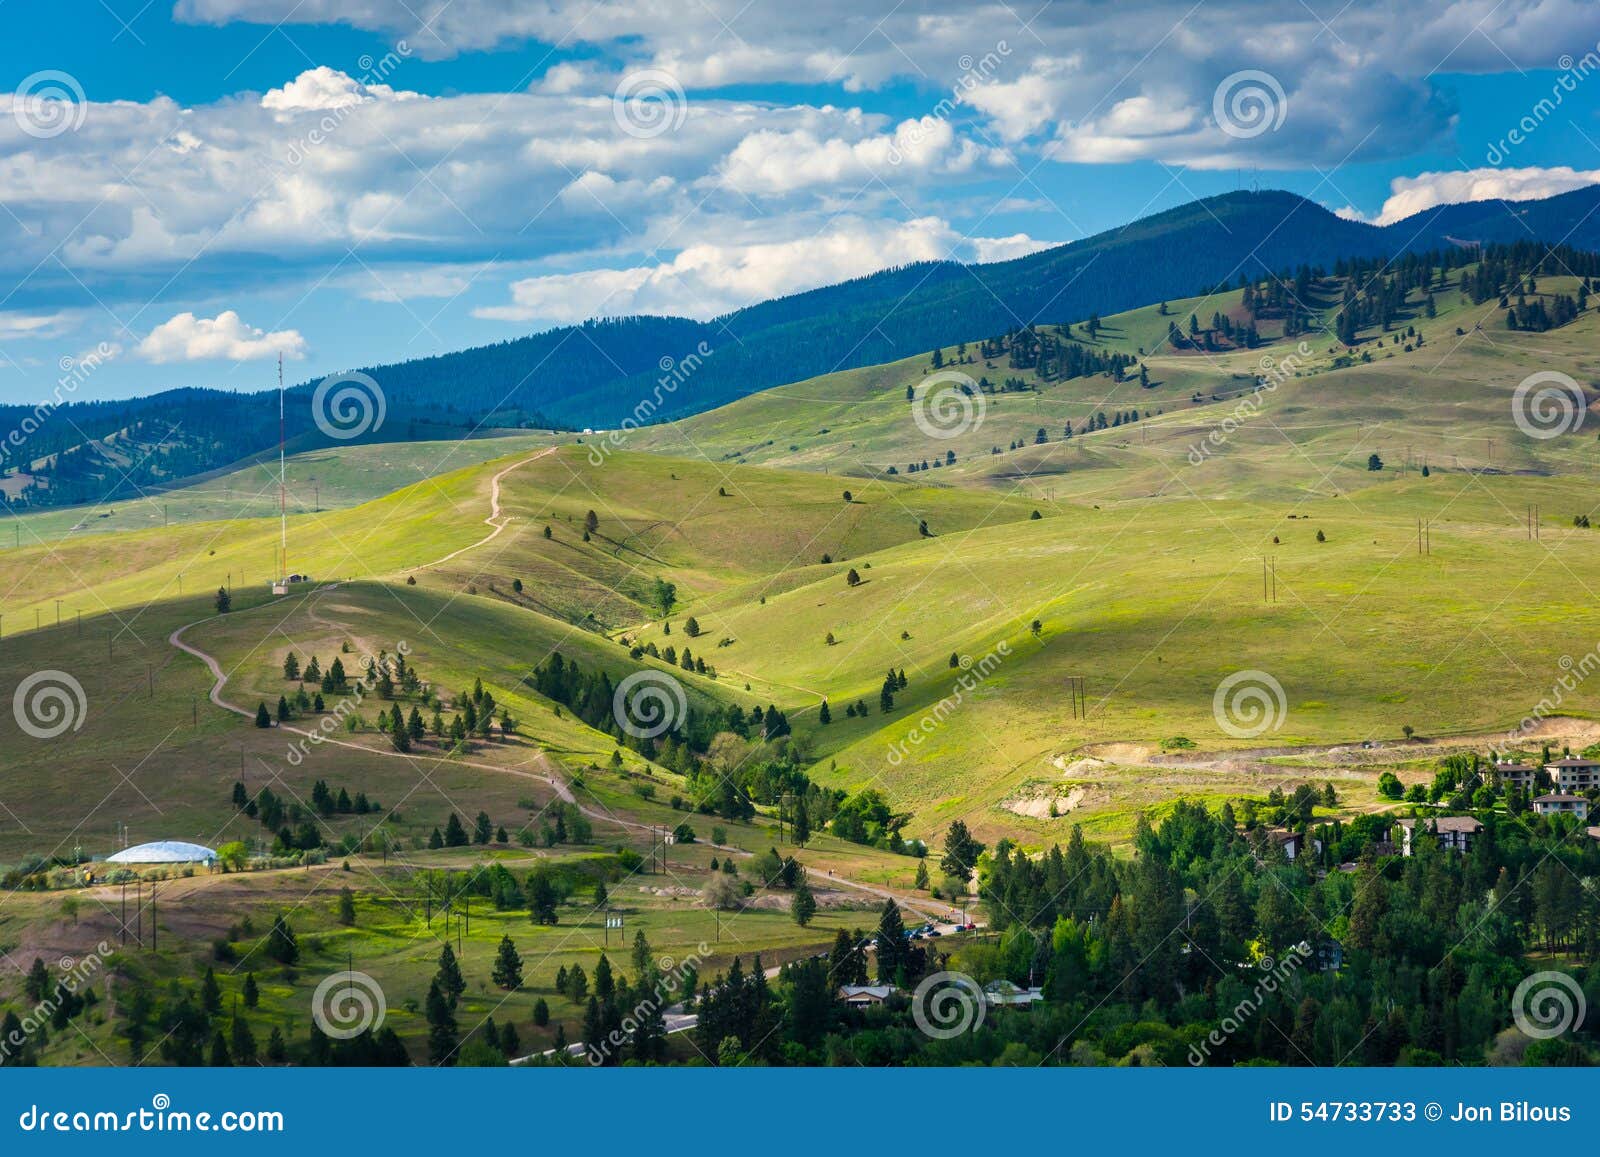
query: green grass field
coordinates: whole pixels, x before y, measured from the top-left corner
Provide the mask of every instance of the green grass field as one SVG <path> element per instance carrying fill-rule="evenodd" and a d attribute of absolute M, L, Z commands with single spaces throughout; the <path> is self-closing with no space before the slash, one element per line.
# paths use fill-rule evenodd
<path fill-rule="evenodd" d="M 618 745 L 529 690 L 522 679 L 554 651 L 618 680 L 643 666 L 680 680 L 690 703 L 780 706 L 817 782 L 849 791 L 876 787 L 910 817 L 905 832 L 935 841 L 953 819 L 1032 850 L 1066 838 L 1073 823 L 1115 846 L 1181 796 L 1215 804 L 1306 781 L 1335 782 L 1345 814 L 1375 809 L 1381 770 L 1424 781 L 1445 741 L 1489 745 L 1531 713 L 1550 714 L 1538 740 L 1593 742 L 1600 692 L 1566 676 L 1600 645 L 1599 540 L 1574 517 L 1595 514 L 1596 422 L 1537 438 L 1514 421 L 1514 391 L 1535 370 L 1600 381 L 1600 317 L 1539 334 L 1506 331 L 1495 303 L 1469 307 L 1447 288 L 1435 318 L 1407 316 L 1423 343 L 1367 332 L 1353 356 L 1319 335 L 1302 356 L 1267 323 L 1263 349 L 1206 353 L 1160 349 L 1168 320 L 1238 311 L 1237 291 L 1107 318 L 1096 344 L 1142 355 L 1153 386 L 1101 376 L 1049 383 L 980 360 L 963 370 L 1040 387 L 986 399 L 981 421 L 954 439 L 932 438 L 915 422 L 905 392 L 930 371 L 928 355 L 785 386 L 669 426 L 557 446 L 536 436 L 469 443 L 372 446 L 292 461 L 291 489 L 322 486 L 322 510 L 290 515 L 289 567 L 317 581 L 270 597 L 279 530 L 257 498 L 267 476 L 255 465 L 170 495 L 172 526 L 149 527 L 149 503 L 25 517 L 20 545 L 0 550 L 0 692 L 44 671 L 67 672 L 85 693 L 80 725 L 46 741 L 11 728 L 0 800 L 0 860 L 108 852 L 122 840 L 271 838 L 228 802 L 234 780 L 303 800 L 319 777 L 400 812 L 390 825 L 411 865 L 585 857 L 650 846 L 645 824 L 676 824 L 679 777 Z M 299 979 L 276 975 L 264 988 L 263 1025 L 302 1015 L 312 974 L 352 957 L 397 992 L 396 1027 L 413 1047 L 438 938 L 402 898 L 411 869 L 358 858 L 355 866 L 174 881 L 173 948 L 137 967 L 187 977 L 245 907 L 299 906 L 313 947 Z M 402 758 L 372 726 L 379 703 L 358 704 L 364 726 L 293 757 L 294 731 L 260 728 L 211 704 L 207 669 L 167 641 L 179 629 L 226 673 L 225 701 L 252 710 L 296 689 L 281 676 L 284 656 L 348 659 L 399 648 L 446 701 L 479 678 L 517 721 L 517 735 L 453 754 L 431 738 Z M 576 910 L 555 929 L 533 929 L 522 912 L 476 917 L 466 950 L 475 986 L 501 933 L 512 932 L 535 978 L 528 993 L 468 992 L 472 1016 L 505 1007 L 531 1048 L 530 1006 L 560 962 L 593 962 L 600 928 Z M 0 944 L 14 956 L 79 950 L 107 917 L 96 896 L 71 919 L 55 897 L 12 893 L 0 908 Z M 869 918 L 874 894 L 845 889 L 804 932 L 772 905 L 740 914 L 735 951 L 802 952 Z M 684 849 L 685 893 L 628 893 L 655 949 L 682 957 L 716 922 L 691 896 L 710 851 Z M 915 861 L 823 836 L 803 856 L 814 873 L 909 894 Z M 555 780 L 597 816 L 593 846 L 536 851 L 517 844 L 556 797 Z M 513 835 L 509 849 L 428 853 L 426 836 L 454 810 L 468 820 L 481 809 Z M 1282 694 L 1259 732 L 1215 706 L 1219 685 L 1239 671 Z M 715 677 L 628 654 L 645 643 L 693 647 Z M 1141 420 L 1063 440 L 1063 425 L 1138 408 Z M 359 892 L 356 928 L 335 924 L 331 897 L 345 881 Z M 775 841 L 770 814 L 729 835 L 748 852 Z M 61 1059 L 89 1061 L 99 1040 L 57 1042 Z M 1259 393 L 1256 376 L 1289 355 L 1291 372 Z M 907 676 L 886 713 L 879 692 L 890 668 Z M 330 837 L 366 834 L 361 816 L 333 818 Z M 231 584 L 232 611 L 216 615 L 213 595 Z M 668 611 L 654 599 L 657 579 L 676 588 Z M 581 1010 L 551 1003 L 570 1033 Z M 1407 726 L 1426 741 L 1411 754 L 1399 739 Z M 486 526 L 497 475 L 501 518 Z"/>

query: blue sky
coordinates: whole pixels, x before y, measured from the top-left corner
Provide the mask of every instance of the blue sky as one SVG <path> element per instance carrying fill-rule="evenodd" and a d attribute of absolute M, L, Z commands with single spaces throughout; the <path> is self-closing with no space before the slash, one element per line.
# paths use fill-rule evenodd
<path fill-rule="evenodd" d="M 53 393 L 67 361 L 100 351 L 76 398 L 113 398 L 175 386 L 265 387 L 282 352 L 291 381 L 515 336 L 587 316 L 650 312 L 704 316 L 910 260 L 994 260 L 1079 238 L 1164 208 L 1252 183 L 1295 190 L 1333 209 L 1385 222 L 1448 200 L 1544 196 L 1599 179 L 1600 6 L 1559 0 L 1430 4 L 1283 2 L 991 4 L 933 0 L 915 5 L 704 0 L 635 5 L 493 0 L 98 0 L 49 8 L 9 0 L 0 58 L 0 160 L 0 401 L 34 401 Z"/>

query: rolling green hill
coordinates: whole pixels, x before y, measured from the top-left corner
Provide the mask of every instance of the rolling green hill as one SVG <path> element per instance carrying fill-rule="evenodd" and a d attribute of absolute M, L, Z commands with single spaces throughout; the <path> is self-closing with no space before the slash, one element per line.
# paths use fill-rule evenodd
<path fill-rule="evenodd" d="M 267 700 L 287 648 L 411 641 L 449 684 L 481 675 L 495 680 L 547 758 L 601 763 L 620 737 L 562 714 L 518 682 L 557 651 L 619 679 L 636 669 L 671 671 L 703 707 L 774 705 L 788 717 L 810 778 L 852 792 L 876 786 L 911 816 L 906 832 L 932 836 L 957 817 L 984 833 L 1045 840 L 1071 817 L 1125 834 L 1133 812 L 1182 790 L 1242 794 L 1274 780 L 1228 755 L 1264 743 L 1289 749 L 1394 737 L 1407 724 L 1428 735 L 1506 728 L 1529 712 L 1599 629 L 1585 585 L 1599 547 L 1575 519 L 1592 512 L 1596 443 L 1581 426 L 1539 438 L 1516 423 L 1516 387 L 1536 368 L 1600 379 L 1600 321 L 1591 310 L 1546 331 L 1511 329 L 1497 296 L 1473 300 L 1470 265 L 1428 274 L 1427 289 L 1406 292 L 1387 322 L 1361 325 L 1348 344 L 1329 335 L 1356 284 L 1312 278 L 1297 326 L 1231 288 L 1037 332 L 1053 352 L 1017 365 L 1016 335 L 954 334 L 940 349 L 942 366 L 993 386 L 968 398 L 980 414 L 953 438 L 931 435 L 907 396 L 934 368 L 930 353 L 778 387 L 682 422 L 624 433 L 308 451 L 293 462 L 293 490 L 326 483 L 325 509 L 291 514 L 290 567 L 342 586 L 310 601 L 266 598 L 278 527 L 259 516 L 205 521 L 210 511 L 262 515 L 261 500 L 227 505 L 272 480 L 256 463 L 171 495 L 186 523 L 133 531 L 149 504 L 111 505 L 102 535 L 39 524 L 37 543 L 0 551 L 0 649 L 15 680 L 62 654 L 112 661 L 96 761 L 137 762 L 154 723 L 126 724 L 151 663 L 195 695 L 196 672 L 162 645 L 172 629 L 210 617 L 188 637 L 222 655 L 241 696 Z M 1213 716 L 1213 690 L 1238 670 L 1265 670 L 1284 688 L 1282 724 L 1258 741 L 1227 734 Z M 1536 288 L 1510 286 L 1510 309 L 1578 297 L 1579 279 L 1541 270 Z M 1118 373 L 1063 374 L 1068 348 L 1126 359 Z M 1182 736 L 1217 759 L 1183 766 L 1155 761 L 1163 741 Z M 241 723 L 216 717 L 201 702 L 188 724 L 222 736 Z M 212 619 L 216 587 L 232 582 L 240 614 Z M 1581 688 L 1561 702 L 1563 716 L 1593 714 L 1594 698 Z M 1276 558 L 1277 601 L 1262 600 L 1263 555 Z M 1087 680 L 1087 719 L 1071 709 L 1068 677 Z M 708 670 L 689 674 L 663 658 L 689 647 Z M 672 784 L 644 747 L 626 766 Z M 887 670 L 906 675 L 887 712 L 880 696 Z M 1541 510 L 1543 535 L 1529 538 L 1529 507 Z M 984 671 L 977 686 L 960 687 L 966 663 Z M 47 761 L 28 763 L 38 791 Z"/>

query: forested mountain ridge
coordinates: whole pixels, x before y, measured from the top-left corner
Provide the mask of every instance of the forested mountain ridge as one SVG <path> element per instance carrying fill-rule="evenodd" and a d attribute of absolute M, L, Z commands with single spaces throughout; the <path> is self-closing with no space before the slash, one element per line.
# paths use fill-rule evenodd
<path fill-rule="evenodd" d="M 758 391 L 833 371 L 887 363 L 917 352 L 1033 323 L 1061 324 L 1193 294 L 1222 282 L 1335 266 L 1338 262 L 1474 244 L 1531 240 L 1600 249 L 1600 186 L 1528 203 L 1485 202 L 1437 207 L 1383 227 L 1341 217 L 1305 198 L 1283 191 L 1233 192 L 1180 206 L 1082 240 L 1002 262 L 974 266 L 948 261 L 915 264 L 760 303 L 707 322 L 675 317 L 634 317 L 593 320 L 491 345 L 365 369 L 378 383 L 387 409 L 386 423 L 362 439 L 392 441 L 507 428 L 605 428 L 701 413 Z M 0 462 L 0 483 L 12 503 L 57 505 L 99 500 L 112 479 L 141 486 L 169 484 L 269 449 L 277 440 L 276 415 L 266 393 L 177 390 L 121 403 L 68 403 L 31 438 L 27 456 Z M 290 405 L 288 433 L 300 449 L 326 443 L 303 404 Z M 129 435 L 142 449 L 119 462 L 90 440 Z M 35 408 L 0 406 L 0 421 L 19 426 Z M 309 400 L 315 381 L 293 387 L 291 397 Z"/>

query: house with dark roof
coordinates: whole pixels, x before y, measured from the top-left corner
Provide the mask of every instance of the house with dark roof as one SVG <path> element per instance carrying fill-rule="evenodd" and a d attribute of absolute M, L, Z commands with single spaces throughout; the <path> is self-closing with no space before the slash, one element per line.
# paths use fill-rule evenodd
<path fill-rule="evenodd" d="M 1514 787 L 1527 790 L 1532 787 L 1537 769 L 1531 765 L 1519 762 L 1499 761 L 1493 767 L 1503 786 L 1508 789 Z"/>
<path fill-rule="evenodd" d="M 1469 851 L 1473 839 L 1483 831 L 1483 823 L 1472 817 L 1443 816 L 1420 819 L 1403 819 L 1399 821 L 1403 839 L 1402 855 L 1407 856 L 1413 855 L 1413 834 L 1418 825 L 1436 837 L 1441 847 L 1446 850 L 1462 853 Z"/>

